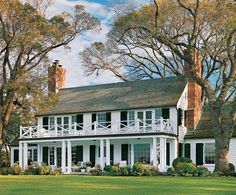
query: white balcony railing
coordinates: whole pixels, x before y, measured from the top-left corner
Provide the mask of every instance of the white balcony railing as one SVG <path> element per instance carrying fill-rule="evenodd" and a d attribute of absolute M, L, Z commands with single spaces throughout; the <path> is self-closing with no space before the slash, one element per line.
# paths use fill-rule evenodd
<path fill-rule="evenodd" d="M 52 137 L 74 136 L 93 135 L 99 135 L 122 134 L 142 133 L 163 132 L 172 134 L 176 134 L 176 133 L 170 120 L 162 118 L 154 121 L 150 120 L 143 121 L 145 120 L 123 121 L 117 121 L 113 123 L 108 122 L 104 122 L 100 123 L 96 121 L 90 125 L 85 127 L 82 123 L 75 123 L 71 125 L 65 124 L 67 125 L 58 125 L 58 124 L 46 126 L 20 126 L 20 138 L 29 138 Z"/>

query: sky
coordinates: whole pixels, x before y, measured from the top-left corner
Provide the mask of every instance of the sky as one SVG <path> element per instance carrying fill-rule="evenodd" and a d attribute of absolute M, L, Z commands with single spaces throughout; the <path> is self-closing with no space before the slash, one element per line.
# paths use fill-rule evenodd
<path fill-rule="evenodd" d="M 73 8 L 76 4 L 84 5 L 87 12 L 101 20 L 101 31 L 87 32 L 82 35 L 78 37 L 69 45 L 71 49 L 67 50 L 62 48 L 58 49 L 50 54 L 50 61 L 59 60 L 60 62 L 66 70 L 66 87 L 70 87 L 83 86 L 106 83 L 119 82 L 120 80 L 114 76 L 111 72 L 107 71 L 103 71 L 99 76 L 93 75 L 88 77 L 81 66 L 81 61 L 79 55 L 81 51 L 90 46 L 90 44 L 97 41 L 100 42 L 105 42 L 107 38 L 106 36 L 110 29 L 110 27 L 113 18 L 113 14 L 115 14 L 108 10 L 111 5 L 110 0 L 54 0 L 53 4 L 48 10 L 48 16 L 55 15 L 62 12 L 71 12 Z M 114 3 L 121 3 L 125 1 L 131 3 L 129 2 L 134 2 L 140 4 L 148 3 L 151 0 L 113 0 Z"/>

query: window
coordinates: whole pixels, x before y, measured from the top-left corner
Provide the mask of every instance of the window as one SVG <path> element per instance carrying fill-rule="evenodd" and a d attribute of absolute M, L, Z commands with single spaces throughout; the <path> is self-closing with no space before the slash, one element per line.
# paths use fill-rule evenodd
<path fill-rule="evenodd" d="M 146 164 L 150 164 L 150 144 L 134 144 L 134 161 L 137 162 L 141 162 Z"/>
<path fill-rule="evenodd" d="M 73 146 L 72 149 L 72 164 L 75 165 L 78 163 L 76 157 L 76 146 Z"/>
<path fill-rule="evenodd" d="M 135 116 L 134 111 L 128 111 L 128 125 L 131 126 L 135 126 Z"/>
<path fill-rule="evenodd" d="M 204 144 L 205 164 L 214 164 L 215 162 L 215 144 L 213 143 L 206 143 L 208 144 Z"/>
<path fill-rule="evenodd" d="M 54 147 L 50 147 L 49 150 L 49 163 L 50 165 L 54 165 Z"/>
<path fill-rule="evenodd" d="M 106 147 L 104 147 L 104 157 L 106 157 Z M 100 158 L 100 146 L 98 149 L 98 155 Z"/>
<path fill-rule="evenodd" d="M 156 109 L 155 110 L 155 119 L 158 120 L 162 117 L 164 118 L 162 119 L 169 119 L 169 108 L 158 108 Z"/>
<path fill-rule="evenodd" d="M 35 161 L 37 161 L 37 149 L 33 149 L 33 159 L 32 157 L 33 161 L 37 162 Z"/>
<path fill-rule="evenodd" d="M 55 130 L 55 118 L 53 117 L 49 117 L 49 130 L 51 131 Z"/>
<path fill-rule="evenodd" d="M 99 113 L 97 114 L 98 128 L 100 128 L 106 127 L 106 113 Z"/>
<path fill-rule="evenodd" d="M 156 110 L 155 108 L 155 119 L 158 120 L 162 117 L 162 109 L 161 108 L 157 108 Z"/>

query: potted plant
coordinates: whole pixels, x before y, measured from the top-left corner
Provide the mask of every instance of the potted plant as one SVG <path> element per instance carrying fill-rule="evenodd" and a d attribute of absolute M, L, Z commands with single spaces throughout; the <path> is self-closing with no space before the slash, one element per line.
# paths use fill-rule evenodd
<path fill-rule="evenodd" d="M 84 173 L 86 169 L 86 164 L 82 162 L 78 162 L 78 166 L 81 172 Z"/>
<path fill-rule="evenodd" d="M 92 164 L 90 161 L 88 161 L 84 164 L 86 164 L 86 171 L 89 172 L 91 170 Z"/>

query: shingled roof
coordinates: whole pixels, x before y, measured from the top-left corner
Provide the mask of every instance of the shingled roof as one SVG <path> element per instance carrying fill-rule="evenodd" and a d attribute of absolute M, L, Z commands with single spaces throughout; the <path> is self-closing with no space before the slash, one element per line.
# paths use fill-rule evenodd
<path fill-rule="evenodd" d="M 212 128 L 211 123 L 211 117 L 210 119 L 211 112 L 209 106 L 204 106 L 203 108 L 203 112 L 200 120 L 195 130 L 191 131 L 188 131 L 186 135 L 185 134 L 185 139 L 195 139 L 210 138 L 214 138 L 214 137 L 211 131 Z M 236 137 L 236 127 L 233 133 L 233 137 Z"/>
<path fill-rule="evenodd" d="M 58 101 L 55 106 L 51 109 L 45 112 L 40 114 L 39 116 L 47 115 L 64 114 L 78 113 L 95 112 L 104 111 L 121 110 L 143 108 L 159 107 L 172 106 L 176 105 L 185 87 L 187 82 L 184 77 L 173 77 L 171 78 L 166 78 L 146 80 L 115 83 L 82 87 L 70 88 L 61 89 L 59 92 Z"/>

